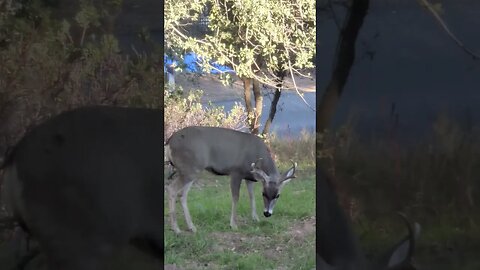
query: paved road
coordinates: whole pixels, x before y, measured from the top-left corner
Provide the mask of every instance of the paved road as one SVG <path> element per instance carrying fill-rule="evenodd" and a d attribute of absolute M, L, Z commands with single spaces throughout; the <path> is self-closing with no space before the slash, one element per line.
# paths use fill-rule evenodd
<path fill-rule="evenodd" d="M 305 104 L 297 94 L 293 92 L 283 92 L 277 106 L 277 111 L 271 127 L 271 131 L 276 133 L 281 136 L 298 136 L 302 130 L 313 132 L 315 131 L 315 119 L 316 115 L 314 111 L 309 108 Z M 265 123 L 270 110 L 271 100 L 274 96 L 267 94 L 264 98 L 264 103 L 261 124 Z M 315 107 L 316 103 L 316 96 L 315 92 L 304 93 L 304 98 L 310 106 Z M 235 102 L 231 100 L 229 101 L 223 101 L 215 102 L 214 105 L 224 106 L 226 110 L 230 110 Z M 235 101 L 239 102 L 242 100 L 237 100 Z"/>

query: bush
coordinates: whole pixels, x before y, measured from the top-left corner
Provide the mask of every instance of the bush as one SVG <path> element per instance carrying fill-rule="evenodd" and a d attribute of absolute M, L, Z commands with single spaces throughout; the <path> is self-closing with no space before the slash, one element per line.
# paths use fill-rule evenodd
<path fill-rule="evenodd" d="M 480 177 L 480 129 L 473 127 L 469 129 L 462 128 L 455 120 L 441 114 L 432 127 L 431 133 L 422 140 L 420 139 L 411 145 L 401 145 L 395 138 L 383 139 L 373 139 L 369 141 L 363 141 L 358 138 L 351 126 L 347 126 L 334 133 L 319 135 L 319 157 L 330 172 L 336 176 L 336 185 L 344 206 L 349 209 L 354 203 L 353 217 L 363 217 L 371 220 L 379 215 L 400 211 L 406 212 L 424 224 L 433 220 L 437 222 L 446 218 L 459 226 L 475 226 L 480 220 L 476 214 L 480 208 L 477 199 L 480 193 L 479 181 Z"/>
<path fill-rule="evenodd" d="M 200 101 L 201 99 L 202 91 L 192 91 L 186 94 L 181 89 L 170 92 L 165 89 L 164 93 L 164 142 L 176 131 L 188 126 L 206 126 L 223 127 L 238 130 L 242 130 L 246 129 L 246 123 L 247 115 L 243 106 L 237 103 L 234 106 L 230 112 L 225 112 L 223 107 L 217 107 L 210 104 L 207 106 L 203 106 Z"/>
<path fill-rule="evenodd" d="M 0 5 L 0 68 L 0 148 L 5 148 L 14 144 L 29 128 L 45 118 L 65 110 L 86 105 L 107 105 L 153 107 L 160 107 L 162 102 L 161 91 L 163 84 L 163 64 L 161 54 L 155 52 L 133 56 L 126 55 L 120 51 L 116 37 L 110 34 L 97 33 L 96 39 L 89 38 L 80 46 L 72 40 L 72 29 L 80 26 L 89 34 L 88 25 L 73 21 L 71 25 L 65 20 L 56 20 L 51 17 L 47 8 L 33 5 L 37 1 L 32 1 L 32 6 L 22 6 L 14 7 Z M 77 14 L 81 14 L 85 10 L 80 9 Z M 6 149 L 0 149 L 1 154 Z"/>

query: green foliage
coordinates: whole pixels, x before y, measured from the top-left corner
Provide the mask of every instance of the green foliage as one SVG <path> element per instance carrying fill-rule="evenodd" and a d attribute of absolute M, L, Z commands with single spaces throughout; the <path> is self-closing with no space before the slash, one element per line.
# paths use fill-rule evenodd
<path fill-rule="evenodd" d="M 210 64 L 211 60 L 223 65 L 231 66 L 239 76 L 245 76 L 251 78 L 256 78 L 260 81 L 275 86 L 276 72 L 284 70 L 298 75 L 301 69 L 313 67 L 312 58 L 315 52 L 315 0 L 309 0 L 294 1 L 290 0 L 224 0 L 220 1 L 208 0 L 183 0 L 179 1 L 167 0 L 165 6 L 165 38 L 170 50 L 178 50 L 180 56 L 184 50 L 193 51 L 202 58 L 202 65 L 207 72 L 213 68 Z M 197 24 L 203 13 L 208 13 L 208 33 L 195 33 L 191 26 Z"/>
<path fill-rule="evenodd" d="M 88 28 L 91 26 L 99 26 L 100 24 L 99 22 L 100 16 L 97 10 L 90 1 L 84 0 L 80 1 L 80 10 L 75 17 L 75 21 L 83 28 Z"/>

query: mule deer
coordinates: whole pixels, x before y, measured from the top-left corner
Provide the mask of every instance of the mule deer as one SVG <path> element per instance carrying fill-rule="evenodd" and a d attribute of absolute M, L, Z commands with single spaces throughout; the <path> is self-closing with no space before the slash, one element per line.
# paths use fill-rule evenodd
<path fill-rule="evenodd" d="M 246 180 L 252 214 L 252 218 L 258 222 L 258 217 L 256 211 L 253 187 L 254 182 L 260 181 L 263 185 L 264 217 L 271 217 L 276 202 L 284 185 L 295 177 L 296 163 L 283 174 L 279 173 L 267 147 L 263 141 L 255 135 L 229 129 L 216 127 L 205 127 L 191 126 L 177 131 L 170 137 L 165 146 L 166 157 L 176 171 L 170 175 L 176 175 L 173 181 L 167 188 L 169 199 L 169 209 L 172 229 L 177 233 L 181 233 L 176 218 L 175 204 L 177 196 L 181 191 L 181 203 L 188 228 L 195 233 L 196 229 L 192 221 L 187 204 L 187 198 L 190 187 L 201 171 L 206 170 L 218 175 L 229 175 L 231 179 L 230 183 L 232 196 L 232 204 L 230 225 L 233 229 L 237 229 L 236 218 L 236 207 L 239 197 L 239 192 L 242 179 Z"/>
<path fill-rule="evenodd" d="M 163 148 L 161 123 L 163 115 L 161 110 L 97 106 L 77 109 L 63 113 L 46 121 L 27 133 L 8 155 L 3 166 L 4 176 L 3 197 L 9 211 L 19 223 L 39 244 L 41 250 L 45 255 L 49 269 L 75 270 L 86 269 L 104 269 L 103 261 L 118 248 L 132 244 L 139 246 L 163 262 L 163 172 L 161 155 Z"/>
<path fill-rule="evenodd" d="M 409 234 L 384 254 L 378 262 L 374 263 L 368 262 L 360 249 L 356 238 L 345 214 L 338 203 L 337 197 L 328 180 L 328 177 L 317 164 L 317 203 L 318 207 L 317 212 L 317 223 L 319 226 L 317 229 L 317 263 L 322 270 L 361 270 L 414 269 L 411 263 L 411 258 L 414 252 L 415 242 L 419 235 L 420 231 L 420 225 L 416 222 L 414 227 L 411 225 L 403 214 L 401 214 L 402 219 L 406 222 Z"/>

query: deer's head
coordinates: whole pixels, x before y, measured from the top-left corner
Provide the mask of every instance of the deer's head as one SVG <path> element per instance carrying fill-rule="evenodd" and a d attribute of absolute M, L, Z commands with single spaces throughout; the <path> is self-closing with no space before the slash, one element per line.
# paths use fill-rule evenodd
<path fill-rule="evenodd" d="M 291 179 L 295 178 L 296 163 L 293 163 L 293 166 L 284 173 L 282 174 L 277 173 L 273 173 L 269 175 L 263 170 L 258 166 L 261 160 L 251 164 L 252 169 L 251 172 L 256 180 L 261 182 L 263 185 L 263 189 L 262 193 L 264 204 L 264 216 L 269 217 L 273 214 L 273 210 L 277 200 L 280 196 L 281 190 Z"/>

